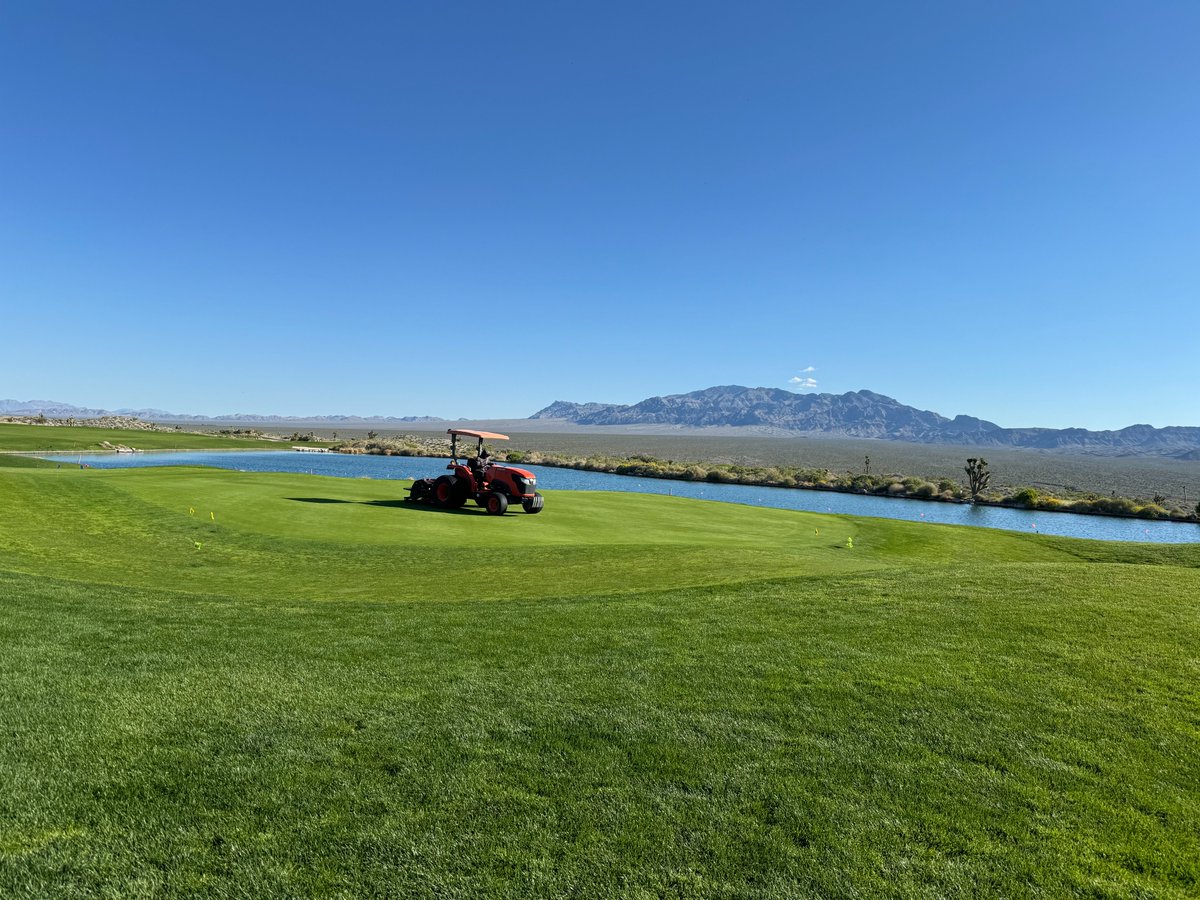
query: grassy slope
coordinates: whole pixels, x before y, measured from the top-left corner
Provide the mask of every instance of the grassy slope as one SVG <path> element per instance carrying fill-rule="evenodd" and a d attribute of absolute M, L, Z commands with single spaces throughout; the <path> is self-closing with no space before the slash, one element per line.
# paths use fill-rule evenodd
<path fill-rule="evenodd" d="M 199 470 L 0 469 L 0 781 L 0 895 L 233 891 L 256 896 L 301 894 L 669 896 L 1195 894 L 1200 868 L 1198 796 L 1200 547 L 1120 547 L 1036 536 L 737 507 L 669 498 L 554 492 L 543 516 L 452 514 L 403 507 L 393 483 Z"/>
<path fill-rule="evenodd" d="M 100 443 L 105 440 L 114 445 L 121 444 L 143 450 L 182 449 L 195 450 L 218 449 L 278 449 L 291 445 L 277 441 L 209 434 L 100 428 L 84 426 L 49 426 L 2 423 L 0 427 L 0 450 L 17 451 L 93 451 L 102 449 Z M 321 442 L 313 442 L 313 446 L 319 446 Z"/>

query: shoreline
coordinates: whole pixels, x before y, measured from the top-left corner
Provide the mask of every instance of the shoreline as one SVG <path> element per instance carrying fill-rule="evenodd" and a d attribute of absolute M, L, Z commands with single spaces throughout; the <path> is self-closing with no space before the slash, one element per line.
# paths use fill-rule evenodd
<path fill-rule="evenodd" d="M 976 500 L 938 495 L 916 496 L 909 492 L 903 493 L 832 484 L 815 484 L 791 485 L 734 474 L 729 478 L 687 478 L 668 472 L 648 470 L 646 460 L 623 460 L 609 464 L 593 463 L 583 460 L 568 462 L 541 458 L 526 463 L 550 468 L 571 469 L 628 477 L 692 483 L 709 483 L 878 497 L 891 500 L 907 500 L 920 502 L 986 506 L 1040 513 L 1056 513 L 1200 525 L 1200 516 L 1141 515 L 1136 512 L 1096 509 L 1072 508 L 1078 502 L 1047 496 L 1056 504 L 1043 506 L 1024 503 L 1006 502 L 1004 498 L 981 498 Z M 136 454 L 193 453 L 291 452 L 291 445 L 277 447 L 183 448 L 161 448 L 138 450 Z M 0 455 L 39 457 L 66 457 L 82 455 L 120 456 L 129 455 L 116 450 L 91 449 L 87 450 L 0 450 Z M 360 449 L 346 450 L 332 448 L 328 451 L 344 455 L 397 456 L 428 459 L 443 459 L 443 455 L 424 452 L 392 452 Z M 511 465 L 521 465 L 525 460 L 512 460 Z M 619 471 L 623 468 L 636 468 L 638 471 Z M 1112 498 L 1116 501 L 1128 498 Z"/>
<path fill-rule="evenodd" d="M 645 470 L 646 461 L 626 460 L 614 465 L 591 463 L 585 460 L 569 463 L 543 458 L 534 461 L 512 460 L 511 465 L 529 464 L 551 468 L 570 469 L 629 477 L 693 483 L 705 482 L 789 490 L 802 490 L 878 497 L 891 500 L 906 500 L 922 502 L 985 506 L 1041 513 L 1058 513 L 1150 521 L 1200 525 L 1200 519 L 1197 515 L 1175 516 L 1170 514 L 1158 515 L 1141 515 L 1136 512 L 1096 509 L 1071 508 L 1075 503 L 1088 501 L 1071 501 L 1047 495 L 1046 499 L 1054 501 L 1056 505 L 1040 506 L 1014 502 L 1005 502 L 1004 498 L 980 498 L 975 500 L 959 497 L 949 497 L 936 494 L 929 496 L 915 496 L 911 493 L 893 493 L 889 491 L 872 491 L 865 488 L 827 484 L 788 485 L 764 480 L 733 478 L 706 478 L 696 479 L 683 477 L 667 472 Z M 339 450 L 333 451 L 346 455 L 404 456 L 435 459 L 444 458 L 439 455 L 415 452 L 390 452 L 355 449 L 351 451 Z M 618 471 L 623 467 L 636 467 L 639 471 Z M 1118 501 L 1129 498 L 1111 498 Z"/>

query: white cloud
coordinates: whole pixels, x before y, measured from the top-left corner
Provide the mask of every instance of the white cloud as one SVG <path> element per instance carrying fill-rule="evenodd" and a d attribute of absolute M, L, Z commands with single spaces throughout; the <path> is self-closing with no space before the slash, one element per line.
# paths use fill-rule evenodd
<path fill-rule="evenodd" d="M 818 383 L 813 377 L 803 377 L 798 375 L 789 379 L 789 384 L 795 385 L 803 389 L 807 389 L 816 388 Z M 804 371 L 812 371 L 810 369 Z"/>
<path fill-rule="evenodd" d="M 800 371 L 805 374 L 811 373 L 816 371 L 815 367 L 810 365 Z"/>

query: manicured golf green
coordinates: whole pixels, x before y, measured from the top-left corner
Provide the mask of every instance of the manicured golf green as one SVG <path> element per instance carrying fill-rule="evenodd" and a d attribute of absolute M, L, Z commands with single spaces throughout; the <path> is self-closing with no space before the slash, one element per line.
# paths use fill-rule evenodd
<path fill-rule="evenodd" d="M 399 483 L 183 468 L 111 470 L 22 466 L 0 469 L 0 896 L 409 896 L 414 897 L 1195 896 L 1200 887 L 1200 546 L 1120 545 L 625 494 L 551 492 L 544 514 L 491 517 L 471 506 L 455 514 L 406 505 Z"/>

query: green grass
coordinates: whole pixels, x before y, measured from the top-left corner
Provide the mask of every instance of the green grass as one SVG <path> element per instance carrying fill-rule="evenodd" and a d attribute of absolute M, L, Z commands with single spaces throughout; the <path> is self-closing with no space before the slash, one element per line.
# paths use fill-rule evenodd
<path fill-rule="evenodd" d="M 1015 448 L 941 445 L 878 440 L 830 438 L 628 434 L 563 434 L 523 432 L 515 422 L 513 429 L 500 428 L 513 439 L 503 447 L 582 456 L 621 456 L 648 455 L 657 459 L 757 466 L 792 466 L 858 473 L 863 472 L 864 456 L 871 456 L 871 473 L 948 479 L 965 484 L 964 466 L 966 458 L 983 456 L 989 461 L 994 489 L 1011 491 L 1028 485 L 1060 495 L 1084 492 L 1150 499 L 1156 492 L 1190 508 L 1200 497 L 1200 461 L 1149 457 L 1102 457 Z M 425 437 L 445 436 L 443 432 L 423 433 Z M 348 438 L 352 431 L 338 432 Z"/>
<path fill-rule="evenodd" d="M 62 463 L 47 459 L 43 459 L 36 457 L 24 456 L 5 454 L 0 454 L 0 468 L 50 468 L 61 467 Z"/>
<path fill-rule="evenodd" d="M 552 492 L 542 516 L 440 512 L 403 505 L 397 483 L 195 469 L 100 470 L 0 468 L 0 896 L 466 896 L 694 897 L 893 896 L 1196 896 L 1200 874 L 1200 652 L 1200 546 L 1121 545 L 621 494 Z"/>
<path fill-rule="evenodd" d="M 181 449 L 196 450 L 219 449 L 276 449 L 291 446 L 290 442 L 284 442 L 225 435 L 183 432 L 104 428 L 87 426 L 53 426 L 0 423 L 0 451 L 96 451 L 102 449 L 101 442 L 106 441 L 114 445 L 121 444 L 143 450 L 162 450 Z M 312 446 L 322 446 L 321 442 L 312 442 Z"/>

